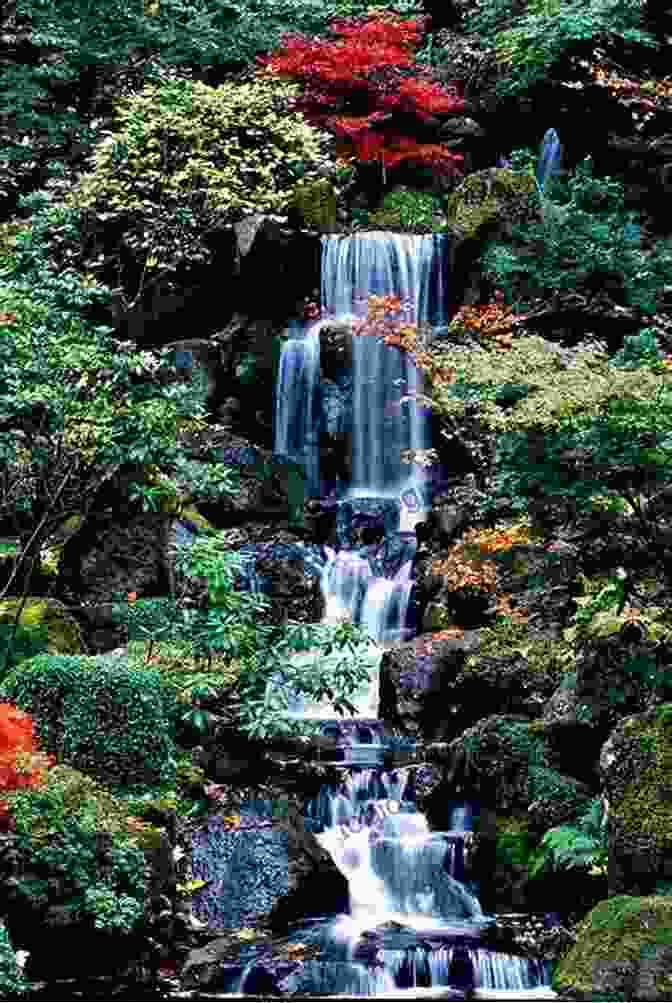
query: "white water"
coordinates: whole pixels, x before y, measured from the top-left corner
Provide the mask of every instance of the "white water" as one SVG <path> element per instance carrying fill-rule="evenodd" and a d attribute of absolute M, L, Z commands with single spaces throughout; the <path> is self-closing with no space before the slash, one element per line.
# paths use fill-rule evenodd
<path fill-rule="evenodd" d="M 455 977 L 452 965 L 459 959 L 471 967 L 477 997 L 500 992 L 511 998 L 555 998 L 545 985 L 543 967 L 520 957 L 479 947 L 477 937 L 491 918 L 484 916 L 477 898 L 454 875 L 454 857 L 449 857 L 449 847 L 465 837 L 465 832 L 454 829 L 447 833 L 430 832 L 426 818 L 401 798 L 408 797 L 408 770 L 389 772 L 369 769 L 348 772 L 341 785 L 322 791 L 308 817 L 323 817 L 325 829 L 315 837 L 349 882 L 350 912 L 331 922 L 328 938 L 339 960 L 306 962 L 291 991 L 332 994 L 334 998 L 369 996 L 380 998 L 449 998 Z M 451 826 L 468 817 L 469 813 L 459 806 L 452 813 Z M 361 959 L 362 944 L 367 952 L 368 962 Z"/>

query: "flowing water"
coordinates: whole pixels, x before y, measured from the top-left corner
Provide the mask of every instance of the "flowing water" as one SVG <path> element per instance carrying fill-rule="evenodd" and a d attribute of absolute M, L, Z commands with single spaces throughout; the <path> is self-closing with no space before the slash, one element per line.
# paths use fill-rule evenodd
<path fill-rule="evenodd" d="M 385 540 L 396 539 L 396 566 L 373 548 L 347 546 L 324 548 L 320 580 L 328 623 L 344 617 L 365 628 L 369 637 L 370 682 L 358 696 L 354 728 L 329 716 L 329 704 L 308 706 L 297 697 L 291 704 L 291 717 L 322 720 L 324 733 L 335 735 L 351 752 L 340 783 L 325 787 L 305 808 L 305 823 L 349 882 L 349 913 L 334 918 L 316 917 L 295 934 L 300 941 L 320 943 L 321 960 L 307 962 L 282 986 L 286 991 L 313 996 L 399 998 L 462 997 L 465 992 L 535 994 L 546 989 L 546 968 L 538 962 L 485 949 L 481 935 L 494 918 L 484 916 L 475 889 L 465 882 L 465 861 L 470 845 L 470 806 L 457 805 L 447 832 L 432 832 L 416 805 L 407 770 L 387 771 L 381 767 L 384 740 L 378 727 L 378 664 L 385 645 L 414 635 L 408 612 L 412 601 L 414 541 L 404 534 L 405 497 L 415 498 L 414 517 L 422 518 L 430 503 L 418 469 L 401 462 L 403 450 L 424 450 L 432 445 L 427 416 L 414 397 L 423 390 L 422 378 L 408 355 L 370 335 L 357 335 L 353 340 L 350 407 L 351 480 L 338 486 L 339 503 L 353 511 L 383 502 L 394 508 L 396 519 Z M 442 324 L 441 304 L 446 301 L 442 241 L 435 237 L 370 233 L 349 237 L 323 237 L 322 276 L 323 318 L 286 341 L 278 373 L 275 448 L 303 464 L 310 492 L 325 494 L 319 458 L 320 386 L 320 332 L 324 323 L 354 324 L 366 314 L 368 296 L 397 295 L 405 307 L 407 321 Z M 237 988 L 242 993 L 250 989 L 245 971 Z"/>

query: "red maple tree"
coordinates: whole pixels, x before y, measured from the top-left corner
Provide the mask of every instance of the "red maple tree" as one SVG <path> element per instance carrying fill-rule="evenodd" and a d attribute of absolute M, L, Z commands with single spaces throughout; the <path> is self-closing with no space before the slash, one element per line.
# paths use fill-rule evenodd
<path fill-rule="evenodd" d="M 344 156 L 352 156 L 361 161 L 379 161 L 387 167 L 393 167 L 403 161 L 413 161 L 431 165 L 438 172 L 453 173 L 459 170 L 464 158 L 438 142 L 428 143 L 418 139 L 408 127 L 415 121 L 419 125 L 433 119 L 436 114 L 455 113 L 464 110 L 464 104 L 455 87 L 447 87 L 432 79 L 429 69 L 413 65 L 416 49 L 429 24 L 429 17 L 405 20 L 391 13 L 384 16 L 378 13 L 365 16 L 334 19 L 330 24 L 331 39 L 309 38 L 299 34 L 287 34 L 282 37 L 283 49 L 276 54 L 258 59 L 260 67 L 267 72 L 296 79 L 304 84 L 303 94 L 292 103 L 313 124 L 331 131 L 340 139 L 339 152 Z"/>
<path fill-rule="evenodd" d="M 46 779 L 46 772 L 55 762 L 55 758 L 40 751 L 34 734 L 33 720 L 30 715 L 19 710 L 11 704 L 0 702 L 0 790 L 13 790 L 24 787 L 42 785 Z M 9 808 L 6 802 L 0 801 L 0 831 L 4 828 L 9 816 Z"/>

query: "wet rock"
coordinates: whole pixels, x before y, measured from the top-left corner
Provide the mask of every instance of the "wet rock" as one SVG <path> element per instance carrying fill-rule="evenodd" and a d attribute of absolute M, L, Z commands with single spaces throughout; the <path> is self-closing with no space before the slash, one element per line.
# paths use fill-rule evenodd
<path fill-rule="evenodd" d="M 615 895 L 624 894 L 645 895 L 654 892 L 658 881 L 669 882 L 672 878 L 672 854 L 668 837 L 672 829 L 672 799 L 669 792 L 670 719 L 669 704 L 664 704 L 620 721 L 603 746 L 600 755 L 600 772 L 608 801 L 609 893 Z"/>

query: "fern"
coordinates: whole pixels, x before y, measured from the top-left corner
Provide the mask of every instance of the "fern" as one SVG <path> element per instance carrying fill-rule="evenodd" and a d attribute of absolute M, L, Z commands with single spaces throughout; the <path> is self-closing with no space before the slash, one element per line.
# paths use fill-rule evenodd
<path fill-rule="evenodd" d="M 550 868 L 561 870 L 565 869 L 586 868 L 592 874 L 597 876 L 605 874 L 607 859 L 606 832 L 606 819 L 601 801 L 595 798 L 590 804 L 586 812 L 573 824 L 564 824 L 550 829 L 541 840 L 540 847 L 531 856 L 528 867 L 529 879 L 533 879 Z"/>

